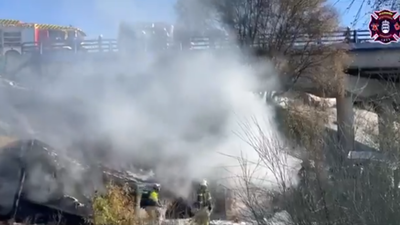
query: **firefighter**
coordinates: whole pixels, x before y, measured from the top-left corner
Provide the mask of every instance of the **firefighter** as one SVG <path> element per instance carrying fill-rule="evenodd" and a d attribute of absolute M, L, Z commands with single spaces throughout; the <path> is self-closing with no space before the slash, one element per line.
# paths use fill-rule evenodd
<path fill-rule="evenodd" d="M 160 202 L 159 197 L 160 188 L 161 188 L 160 184 L 154 184 L 152 189 L 149 194 L 148 199 L 148 203 L 145 209 L 149 216 L 151 221 L 154 223 L 152 224 L 161 224 L 162 216 L 162 206 Z"/>
<path fill-rule="evenodd" d="M 193 219 L 194 221 L 197 225 L 209 225 L 211 212 L 212 212 L 212 198 L 208 189 L 208 184 L 206 180 L 203 180 L 199 185 L 199 186 L 197 190 L 197 200 L 195 204 L 196 212 Z"/>

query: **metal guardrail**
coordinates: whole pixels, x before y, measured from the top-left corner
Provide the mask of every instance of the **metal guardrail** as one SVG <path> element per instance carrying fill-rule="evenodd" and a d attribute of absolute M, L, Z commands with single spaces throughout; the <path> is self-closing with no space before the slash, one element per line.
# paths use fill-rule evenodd
<path fill-rule="evenodd" d="M 350 32 L 350 36 L 353 43 L 358 43 L 371 42 L 374 40 L 371 37 L 371 32 L 368 30 L 351 30 Z"/>
<path fill-rule="evenodd" d="M 23 43 L 21 49 L 23 54 L 36 52 L 41 54 L 52 51 L 51 52 L 63 50 L 63 51 L 84 52 L 118 52 L 118 41 L 115 39 L 103 39 L 99 38 L 99 39 L 80 41 L 64 42 L 41 43 L 29 42 Z M 325 34 L 321 37 L 309 37 L 306 35 L 296 35 L 296 41 L 294 45 L 299 47 L 310 44 L 325 45 L 343 43 L 361 43 L 372 42 L 369 30 L 352 30 L 348 29 Z M 239 47 L 239 45 L 235 45 L 235 40 L 233 37 L 226 36 L 222 37 L 193 37 L 184 42 L 171 41 L 165 44 L 166 48 L 184 49 L 188 49 L 192 50 L 201 49 L 230 48 Z M 251 47 L 262 47 L 267 46 L 270 40 L 268 35 L 264 35 L 257 38 L 252 42 Z"/>
<path fill-rule="evenodd" d="M 31 53 L 38 53 L 42 54 L 47 52 L 62 51 L 85 52 L 116 52 L 118 49 L 118 44 L 116 39 L 94 39 L 96 40 L 73 41 L 69 42 L 65 41 L 53 42 L 49 43 L 41 42 L 28 42 L 22 43 L 21 50 L 22 54 Z"/>
<path fill-rule="evenodd" d="M 321 37 L 307 37 L 307 35 L 296 35 L 294 46 L 302 46 L 312 44 L 320 44 L 324 45 L 344 43 L 363 43 L 374 42 L 370 35 L 370 30 L 342 30 L 325 34 Z M 212 39 L 208 37 L 195 37 L 190 40 L 190 48 L 193 49 L 225 48 L 227 47 L 232 48 L 234 43 L 232 38 L 226 37 L 220 38 L 216 38 Z M 261 47 L 268 46 L 270 39 L 268 35 L 264 35 L 257 38 L 252 42 L 251 47 Z M 293 37 L 288 37 L 288 40 L 291 42 Z"/>

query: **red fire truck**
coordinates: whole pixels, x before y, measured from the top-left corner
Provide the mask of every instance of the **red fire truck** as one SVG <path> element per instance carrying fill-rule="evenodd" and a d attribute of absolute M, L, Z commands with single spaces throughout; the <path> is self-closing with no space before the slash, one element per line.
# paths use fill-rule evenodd
<path fill-rule="evenodd" d="M 70 26 L 63 26 L 47 24 L 26 23 L 21 21 L 15 20 L 0 19 L 0 55 L 6 56 L 10 54 L 17 55 L 24 53 L 24 46 L 26 51 L 37 49 L 39 45 L 45 43 L 47 44 L 64 42 L 64 48 L 68 42 L 76 40 L 83 39 L 86 35 L 83 31 L 77 28 Z"/>

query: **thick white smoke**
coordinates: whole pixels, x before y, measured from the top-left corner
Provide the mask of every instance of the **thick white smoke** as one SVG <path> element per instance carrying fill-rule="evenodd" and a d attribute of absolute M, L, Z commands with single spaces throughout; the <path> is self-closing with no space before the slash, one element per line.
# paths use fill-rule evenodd
<path fill-rule="evenodd" d="M 38 103 L 33 103 L 29 106 L 27 128 L 41 132 L 30 134 L 48 142 L 56 148 L 68 149 L 76 140 L 106 140 L 111 143 L 110 147 L 101 150 L 95 147 L 89 148 L 74 148 L 76 156 L 81 156 L 86 163 L 92 163 L 100 159 L 113 167 L 120 167 L 132 163 L 136 166 L 152 168 L 160 182 L 169 190 L 174 191 L 176 195 L 186 196 L 189 191 L 190 182 L 207 177 L 215 179 L 240 176 L 242 172 L 236 157 L 243 155 L 251 162 L 259 162 L 260 156 L 246 141 L 246 132 L 258 133 L 254 118 L 264 133 L 264 137 L 257 136 L 259 140 L 274 157 L 270 157 L 271 161 L 257 168 L 255 179 L 272 188 L 277 188 L 277 178 L 269 166 L 279 166 L 285 175 L 283 180 L 290 183 L 295 174 L 298 162 L 286 159 L 279 146 L 285 142 L 279 134 L 274 119 L 274 109 L 259 98 L 254 96 L 250 91 L 259 90 L 271 91 L 279 88 L 279 83 L 269 64 L 253 67 L 245 64 L 240 51 L 217 51 L 170 52 L 150 55 L 144 54 L 140 58 L 116 57 L 93 59 L 88 56 L 84 59 L 76 61 L 68 65 L 62 64 L 42 69 L 46 81 L 31 79 L 22 81 L 26 86 L 38 87 Z M 89 178 L 77 175 L 69 178 L 64 183 L 78 184 L 87 183 Z M 119 10 L 114 8 L 106 15 L 113 16 Z M 263 84 L 257 79 L 261 73 L 265 79 Z M 53 107 L 46 108 L 42 102 Z M 224 173 L 219 173 L 222 168 L 226 168 Z M 242 126 L 247 123 L 251 125 Z"/>
<path fill-rule="evenodd" d="M 130 162 L 137 166 L 152 168 L 161 183 L 166 184 L 166 188 L 184 196 L 188 194 L 190 182 L 207 177 L 222 179 L 227 176 L 236 176 L 241 174 L 238 160 L 233 158 L 244 154 L 250 162 L 259 162 L 259 154 L 246 141 L 245 132 L 251 132 L 258 137 L 258 141 L 269 141 L 268 146 L 280 160 L 286 156 L 275 149 L 283 150 L 277 143 L 283 143 L 274 121 L 274 108 L 265 104 L 263 100 L 250 92 L 260 87 L 256 76 L 270 69 L 259 67 L 252 67 L 242 62 L 239 52 L 231 51 L 216 54 L 213 52 L 200 51 L 191 53 L 173 52 L 166 55 L 152 55 L 153 61 L 144 65 L 143 60 L 132 61 L 130 66 L 121 61 L 107 62 L 79 73 L 72 75 L 66 71 L 60 74 L 47 89 L 43 89 L 52 102 L 67 102 L 75 98 L 82 104 L 71 104 L 68 109 L 84 112 L 89 116 L 85 124 L 80 123 L 64 124 L 60 131 L 52 135 L 58 145 L 68 146 L 68 142 L 84 135 L 109 137 L 113 147 L 97 154 L 111 166 L 121 166 Z M 258 179 L 268 180 L 270 186 L 276 187 L 276 177 L 263 165 L 257 173 Z M 262 87 L 266 90 L 272 90 L 279 85 L 274 74 L 266 74 L 268 82 Z M 218 173 L 225 166 L 231 166 L 228 170 L 231 174 Z M 266 137 L 260 137 L 256 128 L 258 124 Z M 100 68 L 109 72 L 100 76 Z M 293 166 L 289 165 L 291 175 L 295 174 Z M 140 65 L 140 72 L 133 65 Z M 111 71 L 120 71 L 120 75 Z M 88 68 L 83 61 L 83 67 Z M 242 125 L 249 122 L 249 126 Z M 90 152 L 98 149 L 89 149 Z M 81 66 L 76 62 L 76 67 Z"/>

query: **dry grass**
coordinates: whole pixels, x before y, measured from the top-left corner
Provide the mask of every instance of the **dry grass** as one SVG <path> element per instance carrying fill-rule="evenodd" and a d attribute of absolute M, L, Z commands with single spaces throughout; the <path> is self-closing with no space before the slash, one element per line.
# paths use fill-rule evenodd
<path fill-rule="evenodd" d="M 107 187 L 107 192 L 102 195 L 98 195 L 94 197 L 92 205 L 93 207 L 93 220 L 94 224 L 99 225 L 123 225 L 142 224 L 148 220 L 147 214 L 143 211 L 136 213 L 135 210 L 135 201 L 134 197 L 129 192 L 127 187 L 123 187 L 110 183 Z"/>
<path fill-rule="evenodd" d="M 119 186 L 111 183 L 107 185 L 107 190 L 105 194 L 95 196 L 92 201 L 93 215 L 91 219 L 87 221 L 89 224 L 98 225 L 138 225 L 149 224 L 151 221 L 146 212 L 142 208 L 137 214 L 135 211 L 135 201 L 134 197 L 130 194 L 127 187 Z M 29 221 L 21 223 L 16 223 L 11 220 L 9 221 L 0 221 L 0 225 L 26 225 L 33 224 Z M 64 224 L 60 221 L 54 221 L 48 224 L 60 225 Z"/>
<path fill-rule="evenodd" d="M 316 143 L 322 140 L 318 137 L 323 137 L 320 135 L 324 133 L 325 126 L 329 121 L 329 113 L 324 110 L 318 110 L 313 106 L 309 106 L 305 104 L 294 102 L 296 103 L 290 104 L 286 108 L 281 111 L 282 115 L 283 129 L 289 140 L 296 140 L 296 142 L 302 146 L 306 147 L 315 147 Z"/>

